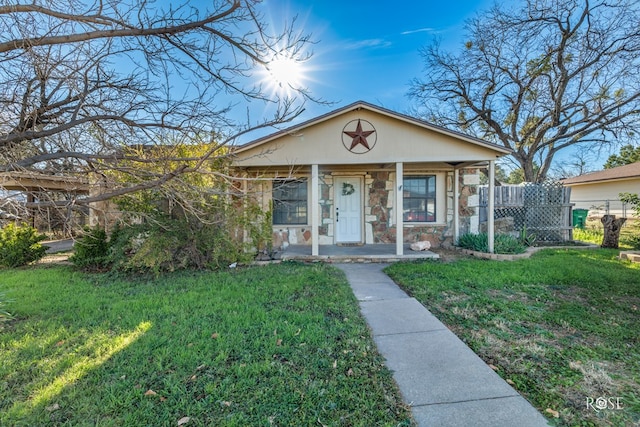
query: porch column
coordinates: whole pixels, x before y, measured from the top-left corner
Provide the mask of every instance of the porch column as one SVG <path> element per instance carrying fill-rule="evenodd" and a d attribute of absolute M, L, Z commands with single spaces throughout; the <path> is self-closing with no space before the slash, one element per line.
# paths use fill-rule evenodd
<path fill-rule="evenodd" d="M 396 216 L 396 256 L 402 256 L 403 254 L 403 214 L 403 162 L 398 162 L 396 165 L 396 189 L 395 194 L 396 198 L 395 202 L 396 210 L 395 212 Z"/>
<path fill-rule="evenodd" d="M 487 222 L 488 248 L 489 253 L 494 253 L 494 212 L 495 198 L 494 194 L 495 190 L 495 161 L 491 160 L 489 163 L 488 177 L 489 183 L 488 187 Z"/>
<path fill-rule="evenodd" d="M 241 192 L 243 211 L 246 212 L 248 211 L 249 199 L 249 174 L 246 172 L 241 175 Z M 246 243 L 250 241 L 249 236 L 249 232 L 247 227 L 243 227 L 242 236 L 242 241 Z M 233 197 L 229 196 L 227 203 L 232 204 L 232 198 Z M 273 242 L 273 220 L 271 224 L 272 229 L 272 233 L 271 242 Z M 261 206 L 264 212 L 265 208 L 264 201 L 262 201 Z M 261 191 L 264 191 L 264 183 L 261 183 Z M 105 225 L 107 222 L 105 216 Z"/>
<path fill-rule="evenodd" d="M 319 256 L 319 171 L 318 164 L 312 164 L 311 167 L 311 220 L 312 252 L 312 256 Z"/>
<path fill-rule="evenodd" d="M 453 239 L 453 244 L 456 245 L 458 241 L 460 231 L 459 228 L 459 199 L 460 195 L 459 180 L 459 169 L 455 168 L 453 176 Z"/>

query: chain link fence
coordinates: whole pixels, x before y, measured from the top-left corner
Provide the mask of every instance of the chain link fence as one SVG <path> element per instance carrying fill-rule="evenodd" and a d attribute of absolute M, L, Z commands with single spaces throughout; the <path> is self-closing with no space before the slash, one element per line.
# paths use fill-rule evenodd
<path fill-rule="evenodd" d="M 578 199 L 571 200 L 574 204 L 574 209 L 580 208 L 581 209 L 585 209 L 589 211 L 588 215 L 591 217 L 599 218 L 605 215 L 615 215 L 619 217 L 629 218 L 634 216 L 632 210 L 629 205 L 617 199 L 590 199 L 588 200 Z"/>

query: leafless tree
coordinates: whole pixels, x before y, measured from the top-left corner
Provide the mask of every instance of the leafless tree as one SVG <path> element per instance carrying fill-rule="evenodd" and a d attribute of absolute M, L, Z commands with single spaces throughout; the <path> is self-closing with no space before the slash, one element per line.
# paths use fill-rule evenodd
<path fill-rule="evenodd" d="M 561 162 L 556 162 L 549 172 L 554 178 L 559 179 L 574 177 L 596 171 L 599 168 L 596 162 L 598 155 L 592 151 L 588 150 L 578 150 L 572 154 L 572 156 Z"/>
<path fill-rule="evenodd" d="M 310 96 L 305 88 L 296 88 L 286 96 L 268 93 L 255 76 L 256 70 L 268 68 L 270 60 L 283 55 L 298 61 L 306 61 L 311 37 L 295 28 L 295 18 L 278 28 L 268 27 L 257 0 L 211 0 L 200 5 L 184 0 L 181 4 L 143 0 L 28 0 L 0 0 L 0 113 L 0 173 L 31 172 L 54 175 L 87 177 L 88 172 L 105 179 L 109 170 L 116 169 L 119 177 L 127 173 L 131 179 L 109 182 L 101 191 L 63 201 L 50 200 L 52 205 L 87 204 L 143 189 L 159 187 L 187 173 L 196 171 L 214 157 L 229 155 L 222 147 L 249 130 L 276 125 L 296 118 Z M 198 144 L 206 141 L 210 149 L 194 158 L 150 158 L 125 147 L 167 144 Z M 267 118 L 234 120 L 234 109 L 244 110 L 248 102 L 263 102 L 272 106 L 273 115 Z M 137 164 L 168 162 L 171 168 L 135 168 Z"/>
<path fill-rule="evenodd" d="M 545 180 L 555 155 L 560 151 L 578 145 L 590 146 L 628 141 L 637 131 L 640 108 L 640 28 L 640 6 L 636 1 L 624 0 L 613 2 L 602 0 L 523 0 L 514 5 L 508 1 L 479 15 L 467 23 L 467 40 L 457 53 L 443 51 L 437 41 L 422 49 L 425 67 L 424 75 L 413 82 L 410 95 L 419 103 L 419 113 L 446 126 L 453 127 L 502 144 L 514 151 L 513 156 L 521 166 L 527 181 L 538 182 Z M 537 172 L 533 166 L 536 162 L 540 167 Z"/>

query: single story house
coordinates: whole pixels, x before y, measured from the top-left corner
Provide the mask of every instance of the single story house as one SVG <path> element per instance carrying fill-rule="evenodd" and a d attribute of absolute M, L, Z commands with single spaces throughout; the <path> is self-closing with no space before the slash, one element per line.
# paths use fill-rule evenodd
<path fill-rule="evenodd" d="M 619 217 L 632 215 L 632 212 L 625 208 L 619 198 L 619 193 L 640 193 L 640 162 L 625 165 L 562 180 L 563 184 L 571 188 L 571 203 L 575 204 L 573 209 L 589 209 L 589 216 L 600 216 L 606 214 L 615 215 Z"/>
<path fill-rule="evenodd" d="M 272 208 L 274 246 L 284 248 L 292 244 L 310 245 L 312 256 L 319 256 L 323 245 L 367 245 L 395 243 L 396 255 L 402 255 L 404 243 L 428 240 L 433 247 L 452 245 L 461 233 L 478 231 L 479 224 L 477 187 L 479 183 L 479 168 L 489 168 L 490 191 L 492 195 L 496 159 L 511 152 L 505 147 L 447 129 L 368 103 L 360 101 L 235 148 L 234 166 L 238 175 L 243 177 L 244 192 L 256 194 L 265 209 Z M 490 251 L 493 247 L 493 214 L 488 217 Z"/>

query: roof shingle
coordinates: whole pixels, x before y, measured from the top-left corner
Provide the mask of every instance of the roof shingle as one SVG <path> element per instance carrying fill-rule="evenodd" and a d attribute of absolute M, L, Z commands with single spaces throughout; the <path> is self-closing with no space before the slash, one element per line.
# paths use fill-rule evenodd
<path fill-rule="evenodd" d="M 630 164 L 597 172 L 590 173 L 575 177 L 562 180 L 563 184 L 567 185 L 605 181 L 629 178 L 640 177 L 640 162 Z"/>

